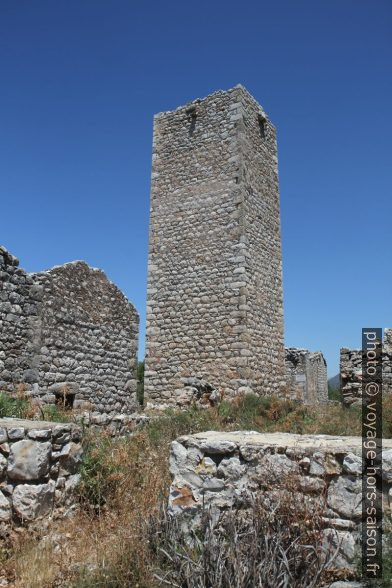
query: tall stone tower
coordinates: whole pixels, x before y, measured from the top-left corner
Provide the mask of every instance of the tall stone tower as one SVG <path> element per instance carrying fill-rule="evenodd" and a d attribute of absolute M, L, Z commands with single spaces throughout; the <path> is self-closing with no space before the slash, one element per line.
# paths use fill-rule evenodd
<path fill-rule="evenodd" d="M 193 377 L 205 379 L 226 398 L 251 391 L 260 395 L 279 394 L 284 384 L 284 359 L 280 216 L 278 181 L 276 132 L 260 106 L 241 85 L 230 90 L 217 92 L 172 111 L 158 114 L 154 117 L 154 131 L 149 244 L 145 393 L 149 405 L 184 404 L 190 400 L 183 387 Z"/>

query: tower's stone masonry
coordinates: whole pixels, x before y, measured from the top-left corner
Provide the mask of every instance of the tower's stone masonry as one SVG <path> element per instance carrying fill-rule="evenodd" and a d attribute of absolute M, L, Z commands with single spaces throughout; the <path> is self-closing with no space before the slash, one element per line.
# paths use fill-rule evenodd
<path fill-rule="evenodd" d="M 307 404 L 316 404 L 328 401 L 328 384 L 326 360 L 321 352 L 311 352 L 305 349 L 291 348 L 286 348 L 285 353 L 285 361 L 288 390 L 288 396 L 293 399 L 298 400 Z"/>
<path fill-rule="evenodd" d="M 109 281 L 102 271 L 90 267 L 84 262 L 72 262 L 41 273 L 28 274 L 20 267 L 17 259 L 1 246 L 0 251 L 0 392 L 24 392 L 43 403 L 54 403 L 58 401 L 102 415 L 130 414 L 137 409 L 136 392 L 137 351 L 139 318 L 136 310 L 117 287 Z"/>
<path fill-rule="evenodd" d="M 183 388 L 190 378 L 202 378 L 226 397 L 249 391 L 260 394 L 279 394 L 285 384 L 284 363 L 280 223 L 276 135 L 274 127 L 258 104 L 243 87 L 238 86 L 228 91 L 220 91 L 172 111 L 155 115 L 151 197 L 148 283 L 145 393 L 150 404 L 182 404 L 189 401 Z"/>
<path fill-rule="evenodd" d="M 345 405 L 360 404 L 362 401 L 362 349 L 355 349 L 341 348 L 340 353 L 340 379 L 342 400 Z M 392 328 L 386 328 L 384 331 L 384 336 L 382 356 L 382 385 L 383 393 L 392 394 Z"/>

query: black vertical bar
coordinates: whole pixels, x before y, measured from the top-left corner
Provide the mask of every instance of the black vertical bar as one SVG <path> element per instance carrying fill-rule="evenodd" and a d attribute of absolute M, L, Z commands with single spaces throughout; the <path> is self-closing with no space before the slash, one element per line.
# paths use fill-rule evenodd
<path fill-rule="evenodd" d="M 362 452 L 363 466 L 362 489 L 362 573 L 364 578 L 382 578 L 382 328 L 362 328 Z"/>

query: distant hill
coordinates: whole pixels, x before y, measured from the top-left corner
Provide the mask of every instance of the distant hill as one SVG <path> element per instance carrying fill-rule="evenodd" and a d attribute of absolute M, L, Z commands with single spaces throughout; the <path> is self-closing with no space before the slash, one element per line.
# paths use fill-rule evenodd
<path fill-rule="evenodd" d="M 337 374 L 328 380 L 328 385 L 331 389 L 335 390 L 339 390 L 340 388 L 340 373 Z"/>

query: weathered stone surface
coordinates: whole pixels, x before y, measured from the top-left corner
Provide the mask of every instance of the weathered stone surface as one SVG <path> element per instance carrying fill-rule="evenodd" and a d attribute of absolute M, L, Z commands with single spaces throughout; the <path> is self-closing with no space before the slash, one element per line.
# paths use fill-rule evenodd
<path fill-rule="evenodd" d="M 216 521 L 226 509 L 237 508 L 246 513 L 257 496 L 261 496 L 272 510 L 282 501 L 295 498 L 298 504 L 308 504 L 312 513 L 319 511 L 325 528 L 323 544 L 325 549 L 334 552 L 341 542 L 338 556 L 332 565 L 353 569 L 355 562 L 355 550 L 358 545 L 360 522 L 362 514 L 362 487 L 361 468 L 362 440 L 358 437 L 343 437 L 323 435 L 299 435 L 283 433 L 259 433 L 250 431 L 222 432 L 210 431 L 181 437 L 173 442 L 170 460 L 172 483 L 169 499 L 169 511 L 172 515 L 184 517 L 182 527 L 186 529 L 198 529 L 205 508 Z M 389 471 L 389 459 L 392 452 L 392 440 L 384 440 L 383 461 L 385 473 Z M 385 507 L 388 508 L 388 496 L 392 497 L 392 481 L 385 477 Z"/>
<path fill-rule="evenodd" d="M 14 511 L 19 518 L 27 521 L 31 521 L 42 516 L 46 515 L 51 511 L 53 506 L 54 492 L 55 488 L 53 483 L 46 484 L 34 485 L 22 484 L 17 486 L 14 491 L 13 496 L 13 507 Z"/>
<path fill-rule="evenodd" d="M 9 478 L 13 480 L 24 481 L 29 481 L 38 480 L 46 476 L 49 472 L 51 451 L 52 449 L 51 443 L 47 442 L 42 443 L 28 439 L 18 441 L 12 444 L 8 462 L 8 466 L 7 473 Z"/>
<path fill-rule="evenodd" d="M 25 433 L 25 429 L 22 427 L 14 427 L 8 429 L 8 439 L 11 441 L 15 441 L 21 439 L 23 439 Z"/>
<path fill-rule="evenodd" d="M 74 474 L 78 471 L 81 461 L 83 452 L 82 445 L 71 442 L 66 445 L 60 457 L 60 476 L 65 472 L 70 474 Z"/>
<path fill-rule="evenodd" d="M 0 520 L 4 525 L 31 521 L 48 513 L 54 504 L 56 512 L 60 514 L 73 502 L 75 489 L 80 479 L 78 471 L 81 462 L 82 450 L 80 443 L 69 440 L 72 439 L 81 440 L 81 429 L 72 423 L 63 424 L 41 421 L 32 421 L 16 419 L 0 419 L 0 425 L 6 432 L 17 429 L 24 432 L 24 438 L 1 445 L 0 462 Z M 3 451 L 6 444 L 8 451 Z"/>
<path fill-rule="evenodd" d="M 361 494 L 362 490 L 362 483 L 360 479 L 347 476 L 342 476 L 337 479 L 331 481 L 328 492 L 328 506 L 340 515 L 347 519 L 358 518 L 362 516 L 362 498 Z"/>
<path fill-rule="evenodd" d="M 344 405 L 361 404 L 362 400 L 362 349 L 355 349 L 341 348 L 340 353 L 340 370 L 342 398 Z M 392 328 L 384 328 L 384 337 L 382 353 L 382 385 L 383 393 L 392 394 Z"/>
<path fill-rule="evenodd" d="M 330 556 L 334 555 L 338 548 L 338 553 L 333 562 L 333 567 L 344 568 L 349 565 L 353 565 L 356 552 L 355 548 L 356 542 L 353 534 L 347 531 L 341 531 L 334 529 L 327 529 L 323 531 L 323 547 Z"/>
<path fill-rule="evenodd" d="M 253 392 L 260 394 L 280 394 L 285 387 L 279 196 L 278 187 L 276 135 L 274 126 L 264 114 L 261 122 L 262 109 L 242 85 L 225 92 L 220 91 L 170 112 L 160 113 L 154 119 L 153 168 L 152 173 L 147 305 L 145 394 L 151 406 L 184 405 L 201 401 L 215 403 L 222 398 Z M 212 389 L 204 394 L 199 382 L 207 382 Z"/>
<path fill-rule="evenodd" d="M 313 404 L 321 402 L 326 402 L 328 399 L 328 391 L 327 368 L 326 361 L 321 352 L 311 352 L 305 349 L 291 348 L 285 348 L 285 363 L 287 382 L 287 393 L 290 398 L 301 401 L 308 404 Z"/>
<path fill-rule="evenodd" d="M 348 474 L 357 475 L 362 475 L 362 459 L 360 456 L 350 453 L 346 455 L 343 461 L 343 471 Z M 384 452 L 384 461 L 386 458 L 386 454 L 389 452 Z"/>
<path fill-rule="evenodd" d="M 3 474 L 7 467 L 7 459 L 4 455 L 0 453 L 0 474 Z"/>
<path fill-rule="evenodd" d="M 42 429 L 44 430 L 37 429 L 33 429 L 29 431 L 28 432 L 28 437 L 32 439 L 41 440 L 46 440 L 50 439 L 51 435 L 51 430 L 49 429 Z"/>
<path fill-rule="evenodd" d="M 3 492 L 0 491 L 0 522 L 8 522 L 11 518 L 12 515 L 10 501 L 4 496 Z"/>

